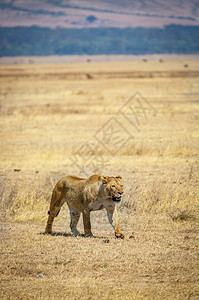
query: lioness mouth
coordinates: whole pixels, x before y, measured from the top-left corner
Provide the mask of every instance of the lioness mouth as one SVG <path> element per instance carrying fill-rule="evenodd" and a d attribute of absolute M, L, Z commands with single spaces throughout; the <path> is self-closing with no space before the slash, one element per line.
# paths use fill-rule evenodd
<path fill-rule="evenodd" d="M 121 196 L 118 197 L 112 196 L 112 200 L 115 202 L 120 202 L 121 200 Z"/>

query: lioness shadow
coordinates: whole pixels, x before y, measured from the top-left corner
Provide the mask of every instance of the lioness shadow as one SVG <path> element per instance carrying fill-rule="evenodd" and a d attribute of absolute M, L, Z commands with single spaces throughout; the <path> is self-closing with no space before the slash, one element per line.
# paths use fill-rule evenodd
<path fill-rule="evenodd" d="M 56 232 L 48 233 L 44 232 L 40 232 L 41 235 L 58 236 L 70 237 L 74 237 L 75 236 L 70 233 Z"/>
<path fill-rule="evenodd" d="M 75 238 L 79 237 L 84 238 L 99 239 L 106 239 L 109 237 L 97 236 L 93 236 L 89 237 L 84 235 L 85 234 L 81 234 L 77 236 L 75 236 L 71 233 L 55 232 L 49 233 L 51 234 L 44 232 L 40 232 L 39 234 L 43 235 L 56 236 L 72 237 Z"/>

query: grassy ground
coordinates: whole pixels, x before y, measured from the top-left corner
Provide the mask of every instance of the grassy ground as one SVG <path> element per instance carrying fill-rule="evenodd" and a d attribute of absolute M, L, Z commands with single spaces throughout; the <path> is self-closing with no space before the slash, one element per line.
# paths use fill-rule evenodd
<path fill-rule="evenodd" d="M 199 298 L 198 273 L 198 208 L 199 186 L 198 141 L 199 61 L 189 61 L 185 68 L 183 61 L 148 62 L 89 63 L 54 65 L 34 65 L 0 66 L 0 124 L 1 162 L 0 167 L 1 223 L 1 298 L 6 299 L 150 299 L 195 299 Z M 70 237 L 68 209 L 64 206 L 54 225 L 55 235 L 51 236 L 40 234 L 44 231 L 52 188 L 58 179 L 66 175 L 88 176 L 94 173 L 99 173 L 104 175 L 123 176 L 125 191 L 123 202 L 118 209 L 122 231 L 127 238 L 122 241 L 115 240 L 104 211 L 92 213 L 92 226 L 95 239 Z M 81 219 L 79 231 L 83 231 Z M 44 278 L 38 276 L 43 273 Z M 133 234 L 134 238 L 128 239 Z"/>

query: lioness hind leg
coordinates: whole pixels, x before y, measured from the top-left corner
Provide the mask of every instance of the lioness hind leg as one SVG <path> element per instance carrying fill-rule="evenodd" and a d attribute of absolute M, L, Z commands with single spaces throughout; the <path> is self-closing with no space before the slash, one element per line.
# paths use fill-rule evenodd
<path fill-rule="evenodd" d="M 91 231 L 91 227 L 90 216 L 90 211 L 85 209 L 83 209 L 83 216 L 84 232 L 86 237 L 92 237 L 93 235 Z"/>
<path fill-rule="evenodd" d="M 51 232 L 52 234 L 52 224 L 54 220 L 54 219 L 59 213 L 61 208 L 65 201 L 64 202 L 63 196 L 59 194 L 55 191 L 54 190 L 52 196 L 51 200 L 50 209 L 48 213 L 49 213 L 49 217 L 48 218 L 46 227 L 45 232 L 50 234 Z"/>
<path fill-rule="evenodd" d="M 77 224 L 79 220 L 80 216 L 81 213 L 78 211 L 77 211 L 70 206 L 68 205 L 70 212 L 71 219 L 70 226 L 72 232 L 74 236 L 76 236 L 80 235 L 79 231 L 77 229 Z"/>

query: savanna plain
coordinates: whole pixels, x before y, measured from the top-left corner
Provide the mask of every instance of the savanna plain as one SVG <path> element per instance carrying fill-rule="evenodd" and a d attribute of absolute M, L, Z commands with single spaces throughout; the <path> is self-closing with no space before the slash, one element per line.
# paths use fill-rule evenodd
<path fill-rule="evenodd" d="M 0 164 L 0 224 L 1 228 L 0 299 L 199 299 L 199 216 L 199 130 L 199 61 L 185 58 L 180 61 L 92 62 L 54 64 L 0 65 L 0 147 L 1 151 Z M 64 205 L 60 213 L 55 220 L 52 235 L 45 235 L 44 233 L 52 190 L 57 180 L 67 175 L 86 177 L 94 174 L 101 174 L 107 176 L 123 176 L 124 194 L 122 203 L 118 205 L 118 213 L 122 232 L 125 236 L 124 240 L 116 239 L 104 211 L 90 213 L 94 238 L 74 237 L 70 234 L 68 205 Z M 79 220 L 79 230 L 83 233 L 82 219 Z"/>

